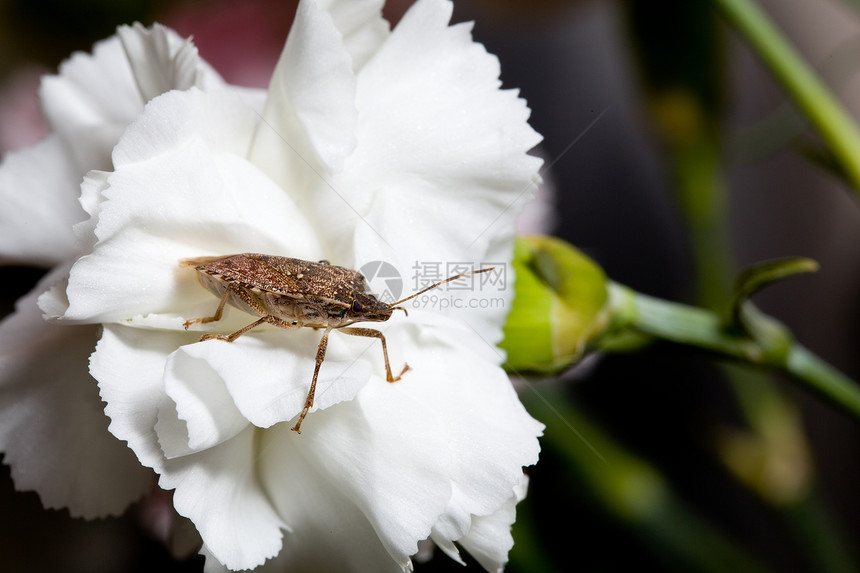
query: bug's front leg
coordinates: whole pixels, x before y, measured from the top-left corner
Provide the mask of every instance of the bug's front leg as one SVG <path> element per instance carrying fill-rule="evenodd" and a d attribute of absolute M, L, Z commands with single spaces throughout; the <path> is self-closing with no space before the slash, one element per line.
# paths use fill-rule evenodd
<path fill-rule="evenodd" d="M 299 418 L 292 430 L 300 434 L 300 427 L 309 410 L 313 406 L 316 384 L 320 368 L 324 360 L 327 347 L 328 335 L 332 328 L 326 328 L 319 345 L 316 356 L 315 367 L 311 384 L 306 399 L 305 404 L 299 416 Z"/>
<path fill-rule="evenodd" d="M 385 338 L 381 331 L 369 328 L 353 327 L 345 327 L 338 330 L 343 333 L 356 336 L 371 337 L 380 339 L 382 347 L 386 372 L 386 378 L 388 382 L 395 382 L 401 379 L 404 373 L 410 369 L 409 365 L 405 364 L 400 374 L 396 378 L 392 374 L 387 351 L 387 347 Z"/>

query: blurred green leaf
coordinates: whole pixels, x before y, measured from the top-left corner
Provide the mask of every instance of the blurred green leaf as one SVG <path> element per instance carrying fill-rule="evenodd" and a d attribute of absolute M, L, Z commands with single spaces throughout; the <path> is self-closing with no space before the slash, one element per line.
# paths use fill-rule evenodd
<path fill-rule="evenodd" d="M 686 571 L 721 573 L 725 571 L 764 572 L 766 568 L 731 539 L 699 516 L 674 494 L 672 486 L 655 466 L 621 446 L 583 413 L 571 405 L 558 393 L 544 387 L 522 396 L 530 413 L 547 425 L 543 441 L 546 449 L 562 458 L 576 481 L 572 486 L 588 488 L 588 496 L 608 512 L 610 516 L 644 541 L 658 557 L 666 558 Z"/>

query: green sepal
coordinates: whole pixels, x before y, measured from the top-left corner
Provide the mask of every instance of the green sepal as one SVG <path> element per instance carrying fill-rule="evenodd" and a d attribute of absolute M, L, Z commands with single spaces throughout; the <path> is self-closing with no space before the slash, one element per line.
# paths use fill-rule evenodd
<path fill-rule="evenodd" d="M 761 313 L 748 298 L 769 284 L 798 274 L 818 271 L 819 266 L 817 262 L 807 258 L 797 257 L 776 259 L 760 263 L 744 269 L 738 276 L 735 282 L 734 293 L 726 323 L 727 330 L 744 334 L 756 342 L 759 349 L 768 356 L 754 357 L 757 361 L 780 364 L 784 361 L 794 341 L 792 334 L 782 323 Z"/>
<path fill-rule="evenodd" d="M 581 358 L 589 342 L 608 325 L 608 314 L 605 310 L 608 296 L 606 275 L 598 265 L 566 242 L 550 236 L 525 236 L 516 239 L 513 266 L 516 276 L 513 305 L 504 329 L 504 339 L 500 346 L 508 353 L 505 367 L 512 371 L 550 373 L 561 371 Z"/>
<path fill-rule="evenodd" d="M 774 282 L 797 274 L 815 272 L 819 269 L 818 263 L 812 259 L 801 257 L 788 257 L 766 261 L 744 269 L 738 276 L 735 283 L 733 309 L 737 308 L 744 300 L 765 286 Z"/>

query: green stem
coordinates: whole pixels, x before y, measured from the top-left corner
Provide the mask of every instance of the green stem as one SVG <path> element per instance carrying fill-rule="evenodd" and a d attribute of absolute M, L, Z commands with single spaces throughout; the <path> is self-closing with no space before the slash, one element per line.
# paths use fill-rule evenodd
<path fill-rule="evenodd" d="M 803 382 L 810 388 L 856 415 L 860 415 L 860 391 L 857 384 L 823 361 L 810 351 L 796 343 L 787 358 L 785 370 Z"/>
<path fill-rule="evenodd" d="M 855 383 L 796 342 L 790 341 L 787 348 L 767 348 L 768 339 L 756 340 L 726 329 L 720 317 L 714 313 L 698 308 L 670 302 L 640 294 L 620 285 L 612 283 L 610 287 L 611 299 L 619 324 L 653 337 L 684 345 L 702 349 L 747 363 L 782 370 L 792 375 L 810 389 L 860 419 L 860 387 Z M 779 344 L 785 344 L 785 340 L 780 340 Z"/>
<path fill-rule="evenodd" d="M 828 145 L 842 168 L 847 179 L 856 192 L 860 193 L 860 133 L 853 119 L 819 79 L 808 65 L 752 0 L 714 0 L 724 14 L 745 38 L 773 73 Z"/>

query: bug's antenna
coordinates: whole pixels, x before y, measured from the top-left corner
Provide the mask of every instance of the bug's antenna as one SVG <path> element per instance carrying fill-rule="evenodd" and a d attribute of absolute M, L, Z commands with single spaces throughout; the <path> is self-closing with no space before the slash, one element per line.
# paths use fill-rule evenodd
<path fill-rule="evenodd" d="M 495 267 L 484 268 L 484 269 L 469 271 L 450 277 L 425 288 L 418 292 L 392 304 L 391 306 L 395 306 L 412 299 L 428 291 L 436 288 L 444 284 L 458 279 L 462 277 L 474 274 L 478 274 L 494 270 Z"/>

